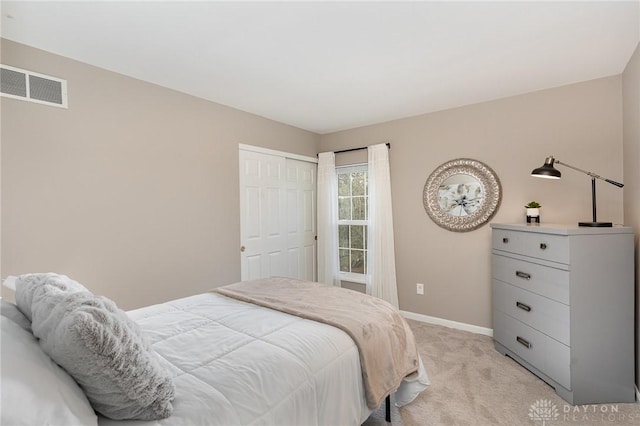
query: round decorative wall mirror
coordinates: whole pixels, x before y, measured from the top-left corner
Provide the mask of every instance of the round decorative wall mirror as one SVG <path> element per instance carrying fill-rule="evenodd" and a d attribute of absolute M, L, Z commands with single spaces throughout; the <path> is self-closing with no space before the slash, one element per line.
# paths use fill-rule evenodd
<path fill-rule="evenodd" d="M 464 158 L 449 161 L 441 165 L 432 172 L 425 184 L 423 194 L 423 202 L 426 212 L 436 224 L 451 231 L 464 232 L 475 230 L 490 220 L 496 212 L 501 200 L 501 187 L 498 177 L 490 167 L 480 161 Z"/>

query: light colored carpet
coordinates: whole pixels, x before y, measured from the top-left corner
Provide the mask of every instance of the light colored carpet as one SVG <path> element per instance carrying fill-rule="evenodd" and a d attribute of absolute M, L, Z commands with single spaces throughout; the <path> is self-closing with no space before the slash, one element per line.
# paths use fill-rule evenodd
<path fill-rule="evenodd" d="M 511 426 L 518 425 L 570 426 L 599 425 L 640 425 L 640 403 L 571 406 L 555 394 L 551 387 L 511 359 L 500 354 L 494 349 L 493 341 L 490 337 L 445 327 L 408 320 L 414 333 L 422 359 L 431 381 L 431 386 L 406 407 L 392 409 L 392 425 L 397 426 L 468 425 L 478 426 L 499 425 Z M 363 424 L 367 426 L 384 426 L 384 405 Z"/>

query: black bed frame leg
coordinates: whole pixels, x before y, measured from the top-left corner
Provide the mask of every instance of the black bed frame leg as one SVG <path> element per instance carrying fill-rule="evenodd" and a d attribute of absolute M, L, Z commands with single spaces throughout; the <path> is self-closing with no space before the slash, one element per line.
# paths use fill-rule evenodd
<path fill-rule="evenodd" d="M 391 410 L 390 395 L 388 395 L 385 400 L 385 406 L 386 410 L 385 417 L 386 422 L 390 423 L 391 421 Z"/>

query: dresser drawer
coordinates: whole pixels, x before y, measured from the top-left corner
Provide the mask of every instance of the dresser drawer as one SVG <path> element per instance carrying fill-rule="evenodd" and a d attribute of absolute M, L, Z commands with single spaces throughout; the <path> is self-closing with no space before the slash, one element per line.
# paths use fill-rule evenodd
<path fill-rule="evenodd" d="M 568 305 L 570 304 L 570 280 L 569 271 L 550 267 L 498 254 L 492 254 L 492 264 L 493 278 L 513 285 L 562 303 Z"/>
<path fill-rule="evenodd" d="M 494 229 L 492 235 L 492 247 L 495 249 L 559 263 L 569 264 L 569 241 L 567 236 L 497 229 Z"/>
<path fill-rule="evenodd" d="M 569 306 L 497 280 L 493 280 L 493 307 L 498 310 L 565 344 L 570 347 L 570 313 Z"/>
<path fill-rule="evenodd" d="M 570 369 L 570 348 L 517 320 L 499 311 L 494 309 L 493 313 L 494 327 L 494 339 L 507 348 L 560 384 L 567 389 L 571 390 Z"/>

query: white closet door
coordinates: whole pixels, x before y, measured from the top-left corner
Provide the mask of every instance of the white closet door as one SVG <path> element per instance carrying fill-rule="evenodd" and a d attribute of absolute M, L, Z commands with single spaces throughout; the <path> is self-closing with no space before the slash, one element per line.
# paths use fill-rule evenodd
<path fill-rule="evenodd" d="M 286 163 L 287 219 L 286 223 L 288 264 L 288 272 L 287 276 L 310 281 L 316 281 L 316 217 L 316 178 L 317 164 L 287 158 Z"/>
<path fill-rule="evenodd" d="M 316 182 L 317 164 L 309 162 L 286 158 L 282 156 L 250 151 L 241 149 L 239 153 L 240 169 L 241 257 L 241 280 L 248 280 L 273 276 L 284 276 L 312 281 L 316 281 Z"/>
<path fill-rule="evenodd" d="M 240 202 L 241 224 L 241 280 L 247 280 L 287 274 L 286 243 L 285 223 L 286 217 L 285 178 L 285 158 L 261 153 L 240 150 Z"/>

